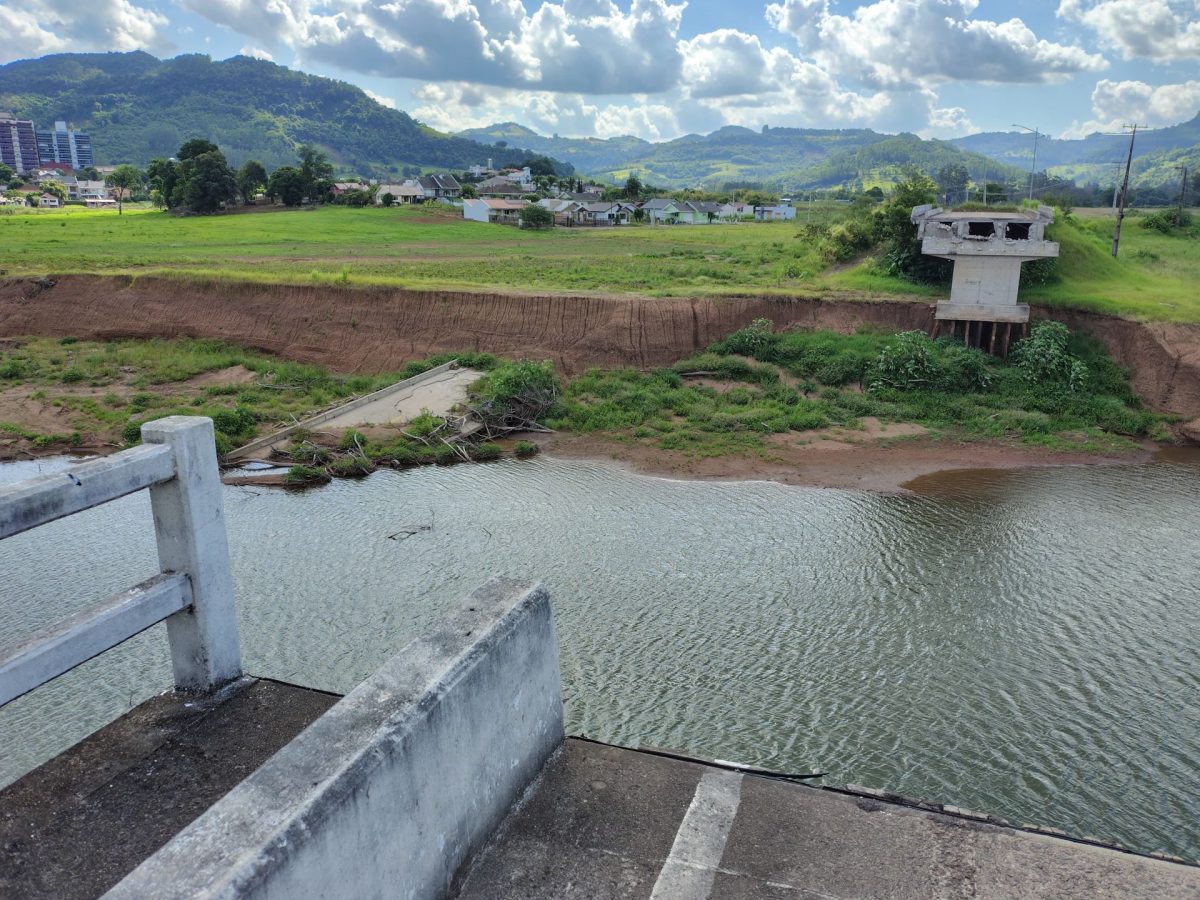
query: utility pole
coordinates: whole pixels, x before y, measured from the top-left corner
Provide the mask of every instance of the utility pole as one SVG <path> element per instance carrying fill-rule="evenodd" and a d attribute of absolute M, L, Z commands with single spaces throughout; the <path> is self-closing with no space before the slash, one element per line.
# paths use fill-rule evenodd
<path fill-rule="evenodd" d="M 1188 171 L 1188 167 L 1185 165 L 1177 167 L 1182 173 L 1176 220 L 1176 227 L 1182 227 L 1184 206 L 1187 185 Z"/>
<path fill-rule="evenodd" d="M 1138 125 L 1134 124 L 1123 128 L 1131 131 L 1129 148 L 1122 185 L 1120 192 L 1112 249 L 1112 257 L 1117 258 L 1118 254 L 1121 228 L 1128 197 L 1128 191 L 1134 146 Z"/>
<path fill-rule="evenodd" d="M 1034 135 L 1033 152 L 1031 167 L 1029 189 L 1029 200 L 1032 202 L 1034 194 L 1034 181 L 1036 169 L 1037 149 L 1040 133 L 1037 127 L 1033 128 L 1015 123 L 1014 122 L 1012 127 L 1020 128 Z"/>

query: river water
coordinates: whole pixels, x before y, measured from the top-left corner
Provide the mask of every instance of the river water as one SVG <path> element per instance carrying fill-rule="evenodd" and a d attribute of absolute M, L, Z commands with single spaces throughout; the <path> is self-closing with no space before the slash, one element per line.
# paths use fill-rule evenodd
<path fill-rule="evenodd" d="M 547 460 L 387 472 L 302 493 L 230 487 L 225 490 L 246 667 L 255 673 L 344 693 L 432 622 L 452 601 L 496 573 L 544 580 L 552 592 L 562 655 L 568 731 L 620 744 L 666 747 L 788 771 L 828 770 L 827 784 L 859 783 L 1192 858 L 1200 858 L 1200 695 L 1197 540 L 1200 531 L 1200 456 L 1183 454 L 1139 466 L 944 473 L 920 480 L 910 496 L 788 487 L 763 482 L 701 483 L 648 478 L 601 464 Z M 148 498 L 142 493 L 0 543 L 0 643 L 7 643 L 156 571 Z M 157 627 L 0 711 L 0 785 L 171 683 L 163 630 Z M 13 481 L 64 466 L 60 459 L 0 466 L 0 481 Z"/>

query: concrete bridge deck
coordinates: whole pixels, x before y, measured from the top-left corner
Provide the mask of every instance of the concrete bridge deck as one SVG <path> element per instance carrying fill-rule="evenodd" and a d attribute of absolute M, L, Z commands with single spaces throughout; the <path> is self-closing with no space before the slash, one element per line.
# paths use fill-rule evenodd
<path fill-rule="evenodd" d="M 466 900 L 549 898 L 741 898 L 1118 897 L 1200 897 L 1200 869 L 846 792 L 812 787 L 578 739 L 567 739 L 488 845 L 456 876 L 451 895 Z M 212 700 L 189 701 L 174 693 L 155 697 L 0 792 L 0 897 L 92 899 L 103 895 L 334 704 L 337 696 L 266 680 L 245 679 Z"/>

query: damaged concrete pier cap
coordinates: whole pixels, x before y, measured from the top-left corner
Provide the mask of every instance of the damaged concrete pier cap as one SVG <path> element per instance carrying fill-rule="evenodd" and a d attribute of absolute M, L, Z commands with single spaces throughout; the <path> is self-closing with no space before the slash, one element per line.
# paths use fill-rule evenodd
<path fill-rule="evenodd" d="M 455 871 L 485 843 L 564 738 L 558 653 L 548 593 L 542 588 L 496 578 L 467 597 L 427 635 L 412 642 L 109 892 L 109 898 L 263 898 L 339 896 L 415 898 L 445 895 Z"/>
<path fill-rule="evenodd" d="M 1054 222 L 1054 209 L 1040 205 L 1037 210 L 1003 211 L 949 211 L 929 205 L 913 208 L 911 219 L 917 226 L 923 253 L 952 261 L 954 266 L 950 299 L 937 304 L 935 334 L 945 329 L 968 345 L 1006 356 L 1011 338 L 1025 334 L 1030 316 L 1029 305 L 1017 303 L 1022 262 L 1059 256 L 1059 244 L 1045 239 L 1045 228 Z"/>

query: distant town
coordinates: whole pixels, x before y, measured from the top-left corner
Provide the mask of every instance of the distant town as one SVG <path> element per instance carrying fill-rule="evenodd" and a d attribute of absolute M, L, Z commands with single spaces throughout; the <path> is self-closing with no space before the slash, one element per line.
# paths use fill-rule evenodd
<path fill-rule="evenodd" d="M 531 166 L 495 168 L 490 159 L 460 174 L 436 173 L 409 178 L 397 183 L 377 183 L 364 180 L 328 181 L 311 196 L 294 197 L 274 192 L 266 181 L 220 203 L 307 205 L 324 201 L 359 206 L 440 203 L 461 207 L 464 220 L 524 227 L 609 227 L 640 223 L 655 225 L 705 225 L 749 221 L 792 221 L 797 213 L 789 198 L 751 202 L 676 199 L 670 196 L 648 196 L 635 175 L 621 188 L 534 172 Z M 21 120 L 0 111 L 0 178 L 7 187 L 0 199 L 0 206 L 20 206 L 56 209 L 68 205 L 116 209 L 122 199 L 153 199 L 144 174 L 137 185 L 115 184 L 112 175 L 122 166 L 96 166 L 90 135 L 68 128 L 66 121 L 56 121 L 51 129 L 39 129 L 32 120 Z M 168 198 L 162 198 L 158 205 L 171 206 Z"/>

